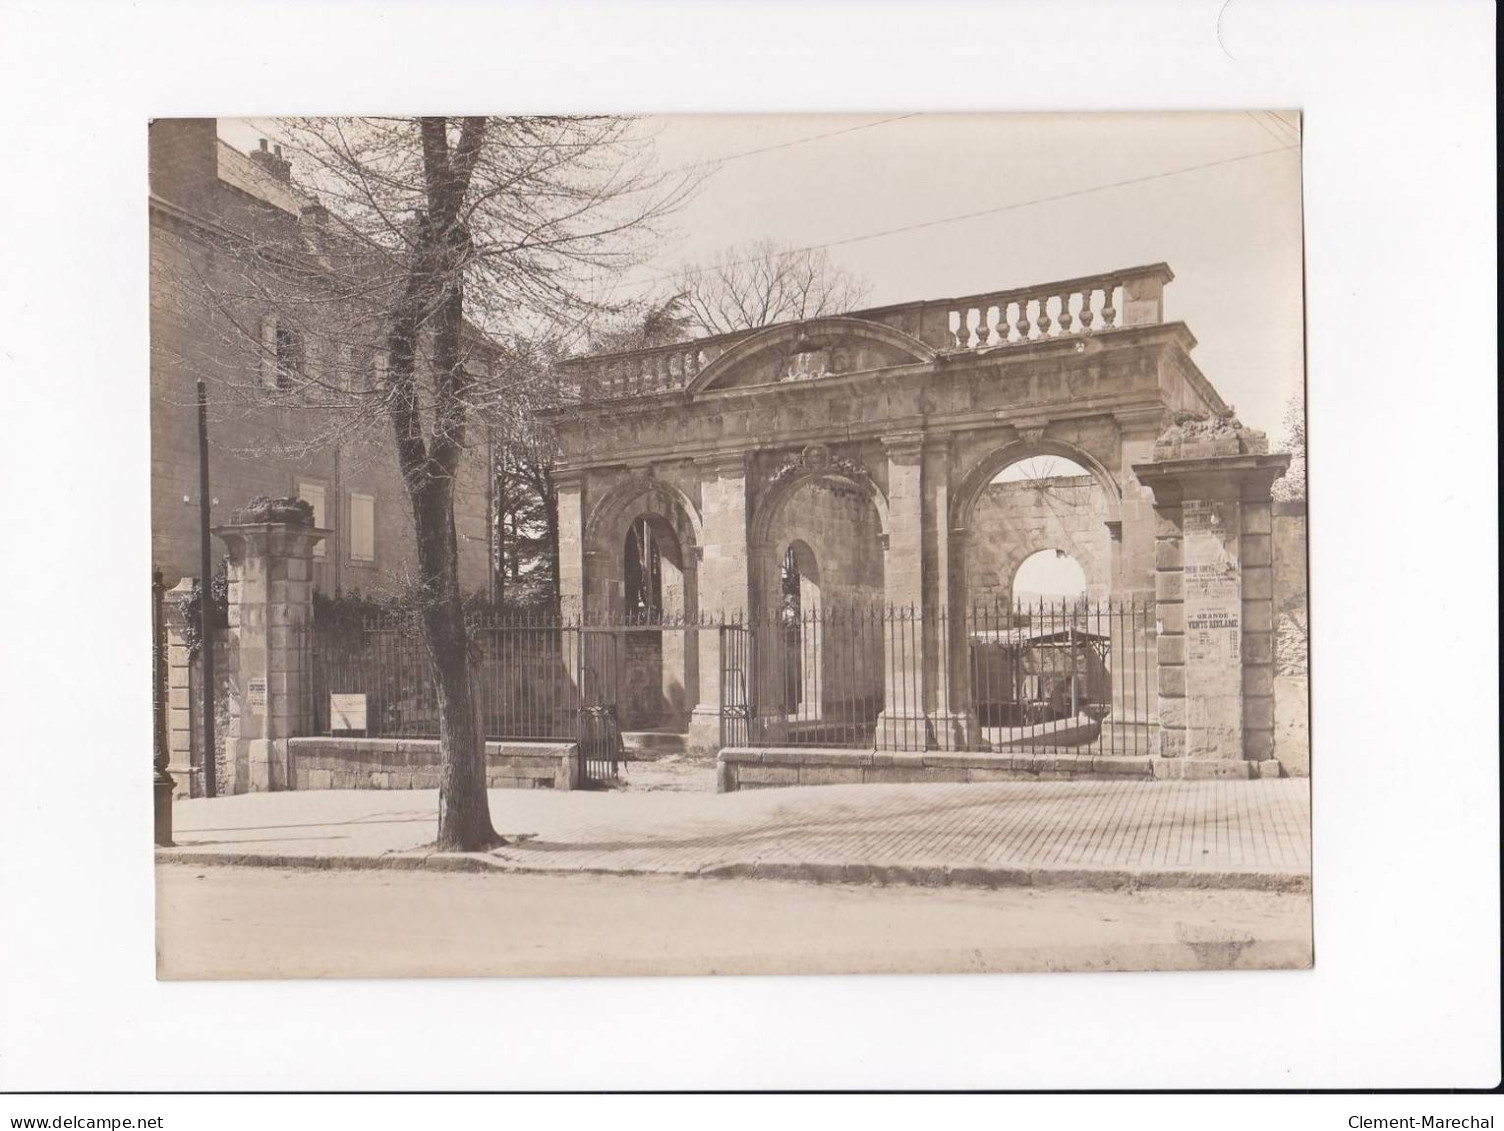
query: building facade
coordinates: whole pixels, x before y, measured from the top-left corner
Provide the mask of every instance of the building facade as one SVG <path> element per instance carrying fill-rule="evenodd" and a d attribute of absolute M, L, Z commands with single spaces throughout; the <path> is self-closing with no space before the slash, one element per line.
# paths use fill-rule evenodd
<path fill-rule="evenodd" d="M 376 594 L 399 588 L 415 559 L 412 518 L 387 427 L 374 415 L 371 428 L 324 443 L 317 414 L 270 396 L 262 407 L 243 394 L 261 381 L 275 394 L 282 355 L 297 352 L 299 364 L 314 364 L 272 305 L 256 310 L 256 281 L 243 278 L 249 256 L 225 253 L 226 243 L 258 239 L 317 238 L 326 216 L 317 201 L 298 186 L 278 146 L 244 154 L 218 138 L 215 119 L 161 119 L 150 125 L 151 387 L 151 505 L 154 563 L 170 586 L 199 573 L 199 449 L 195 382 L 205 378 L 209 397 L 210 494 L 215 525 L 256 496 L 299 496 L 314 505 L 316 525 L 331 532 L 314 551 L 314 587 L 327 594 Z M 454 495 L 462 587 L 470 593 L 490 590 L 490 446 L 483 438 L 468 451 Z M 379 387 L 382 352 L 344 345 L 317 359 L 330 373 L 342 368 L 345 387 Z M 224 327 L 228 320 L 259 333 L 266 350 L 260 358 Z M 203 294 L 237 295 L 236 309 L 205 313 Z M 212 557 L 221 561 L 226 548 L 216 537 Z"/>

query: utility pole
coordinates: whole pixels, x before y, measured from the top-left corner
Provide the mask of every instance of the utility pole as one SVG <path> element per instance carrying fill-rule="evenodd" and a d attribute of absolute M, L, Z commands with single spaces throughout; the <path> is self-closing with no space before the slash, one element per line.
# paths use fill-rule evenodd
<path fill-rule="evenodd" d="M 215 744 L 213 626 L 211 606 L 211 506 L 209 473 L 207 406 L 207 392 L 204 380 L 200 378 L 197 382 L 197 412 L 199 455 L 200 556 L 200 638 L 202 685 L 202 736 L 203 780 L 205 797 L 212 798 L 217 795 Z"/>
<path fill-rule="evenodd" d="M 153 740 L 154 842 L 157 846 L 172 847 L 172 801 L 176 783 L 168 772 L 169 756 L 166 730 L 167 698 L 167 659 L 163 610 L 164 584 L 162 571 L 154 568 L 152 576 L 153 685 Z"/>

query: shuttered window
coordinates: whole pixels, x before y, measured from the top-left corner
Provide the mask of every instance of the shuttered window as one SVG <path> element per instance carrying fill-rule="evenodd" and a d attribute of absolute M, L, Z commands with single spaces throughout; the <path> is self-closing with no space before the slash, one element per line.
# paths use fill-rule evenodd
<path fill-rule="evenodd" d="M 314 527 L 319 528 L 325 528 L 325 490 L 323 486 L 300 482 L 297 488 L 298 496 L 312 505 L 314 514 Z M 324 557 L 326 553 L 325 543 L 321 540 L 314 546 L 313 553 L 315 557 Z"/>
<path fill-rule="evenodd" d="M 350 497 L 350 556 L 352 561 L 365 562 L 375 562 L 374 535 L 374 496 L 351 492 Z"/>

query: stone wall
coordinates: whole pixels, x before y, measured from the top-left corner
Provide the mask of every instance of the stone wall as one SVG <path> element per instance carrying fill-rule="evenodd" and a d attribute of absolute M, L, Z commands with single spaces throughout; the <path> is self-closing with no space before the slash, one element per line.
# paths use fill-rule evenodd
<path fill-rule="evenodd" d="M 864 749 L 820 749 L 765 747 L 728 747 L 719 752 L 717 764 L 717 792 L 792 786 L 870 783 L 984 782 L 1022 780 L 1152 780 L 1156 775 L 1156 759 L 1148 756 L 1080 755 L 1071 753 L 893 752 Z"/>
<path fill-rule="evenodd" d="M 437 789 L 439 784 L 439 741 L 319 737 L 290 739 L 289 745 L 293 788 L 300 790 L 339 789 Z M 566 790 L 580 788 L 578 750 L 574 743 L 486 743 L 486 775 L 488 788 L 548 788 Z"/>
<path fill-rule="evenodd" d="M 1273 568 L 1275 643 L 1275 755 L 1287 773 L 1295 777 L 1309 775 L 1310 762 L 1309 710 L 1307 528 L 1306 504 L 1302 501 L 1273 503 Z"/>
<path fill-rule="evenodd" d="M 1088 597 L 1095 602 L 1107 598 L 1111 580 L 1111 548 L 1104 489 L 1091 475 L 1057 477 L 1037 482 L 1005 482 L 989 484 L 974 509 L 966 546 L 967 562 L 968 602 L 976 605 L 1013 604 L 1013 576 L 1024 560 L 1039 550 L 1063 550 L 1080 564 L 1086 576 Z"/>

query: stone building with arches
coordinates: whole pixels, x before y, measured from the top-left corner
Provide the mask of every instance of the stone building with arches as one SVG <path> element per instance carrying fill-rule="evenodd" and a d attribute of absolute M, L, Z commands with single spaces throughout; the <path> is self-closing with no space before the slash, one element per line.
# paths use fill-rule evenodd
<path fill-rule="evenodd" d="M 665 699 L 694 749 L 714 749 L 720 742 L 723 667 L 718 632 L 698 626 L 764 615 L 779 599 L 792 568 L 805 606 L 867 603 L 915 610 L 919 647 L 886 656 L 889 683 L 915 689 L 900 709 L 890 697 L 883 714 L 887 732 L 901 749 L 959 749 L 971 744 L 976 723 L 968 717 L 964 609 L 1007 588 L 1020 560 L 1040 548 L 1068 548 L 1083 563 L 1093 598 L 1170 601 L 1177 582 L 1164 580 L 1181 548 L 1161 466 L 1159 500 L 1140 471 L 1160 464 L 1164 439 L 1181 421 L 1219 421 L 1220 455 L 1240 462 L 1214 486 L 1245 510 L 1255 531 L 1267 513 L 1268 485 L 1284 468 L 1258 435 L 1241 428 L 1191 357 L 1196 341 L 1188 327 L 1163 317 L 1169 266 L 1156 264 L 999 292 L 897 305 L 565 364 L 579 402 L 553 414 L 564 456 L 558 468 L 561 596 L 566 614 L 605 620 L 628 612 L 628 559 L 653 540 L 657 613 L 688 625 L 664 660 Z M 1010 466 L 1052 456 L 1083 472 L 1071 485 L 1086 509 L 1066 517 L 1011 512 L 997 481 Z M 1239 593 L 1230 646 L 1242 672 L 1247 624 Z M 1163 701 L 1150 693 L 1140 723 L 1159 725 Z M 1245 757 L 1268 758 L 1259 738 Z"/>

